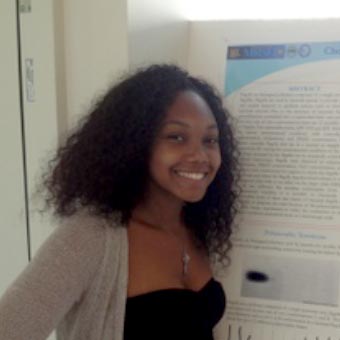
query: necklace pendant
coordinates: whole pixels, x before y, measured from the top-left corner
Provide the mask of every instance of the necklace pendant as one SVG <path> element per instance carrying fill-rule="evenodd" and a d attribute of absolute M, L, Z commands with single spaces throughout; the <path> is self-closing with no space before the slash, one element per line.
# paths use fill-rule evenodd
<path fill-rule="evenodd" d="M 183 274 L 184 276 L 187 275 L 188 271 L 188 265 L 191 258 L 190 258 L 189 254 L 185 251 L 183 251 L 182 261 L 183 263 Z"/>

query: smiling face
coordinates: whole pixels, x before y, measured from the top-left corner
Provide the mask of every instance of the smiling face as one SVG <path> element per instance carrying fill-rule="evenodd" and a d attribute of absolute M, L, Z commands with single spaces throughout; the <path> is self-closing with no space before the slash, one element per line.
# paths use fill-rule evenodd
<path fill-rule="evenodd" d="M 197 202 L 203 198 L 208 187 L 215 177 L 221 163 L 221 157 L 219 145 L 218 132 L 216 121 L 209 107 L 203 99 L 196 93 L 192 91 L 186 91 L 180 93 L 168 110 L 159 131 L 156 136 L 152 151 L 150 165 L 150 173 L 151 179 L 148 194 L 158 199 L 169 199 L 176 200 L 180 203 L 187 202 Z"/>

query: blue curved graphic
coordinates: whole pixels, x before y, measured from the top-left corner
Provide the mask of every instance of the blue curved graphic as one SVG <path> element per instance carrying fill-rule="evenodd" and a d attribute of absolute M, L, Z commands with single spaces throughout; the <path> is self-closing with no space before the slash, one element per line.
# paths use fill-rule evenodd
<path fill-rule="evenodd" d="M 321 43 L 303 43 L 260 45 L 253 45 L 231 46 L 228 48 L 227 61 L 227 70 L 225 76 L 225 95 L 229 95 L 240 88 L 253 82 L 258 79 L 275 72 L 291 67 L 307 63 L 340 58 L 340 42 L 323 42 Z"/>

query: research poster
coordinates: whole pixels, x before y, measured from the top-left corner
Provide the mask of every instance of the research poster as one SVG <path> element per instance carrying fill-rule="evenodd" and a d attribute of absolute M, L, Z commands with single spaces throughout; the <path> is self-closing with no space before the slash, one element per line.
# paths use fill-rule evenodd
<path fill-rule="evenodd" d="M 228 297 L 226 316 L 218 330 L 218 340 L 340 340 L 340 41 L 300 43 L 235 45 L 227 47 L 225 81 L 225 103 L 233 116 L 240 155 L 241 189 L 241 207 L 236 229 L 232 239 L 231 265 L 223 279 Z"/>

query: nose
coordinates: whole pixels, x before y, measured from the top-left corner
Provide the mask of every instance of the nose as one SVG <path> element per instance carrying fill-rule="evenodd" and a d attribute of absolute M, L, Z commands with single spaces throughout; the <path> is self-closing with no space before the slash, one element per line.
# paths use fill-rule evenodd
<path fill-rule="evenodd" d="M 193 143 L 192 145 L 188 146 L 188 149 L 186 155 L 186 160 L 192 162 L 206 162 L 208 161 L 208 157 L 207 152 L 203 144 L 201 143 Z"/>

